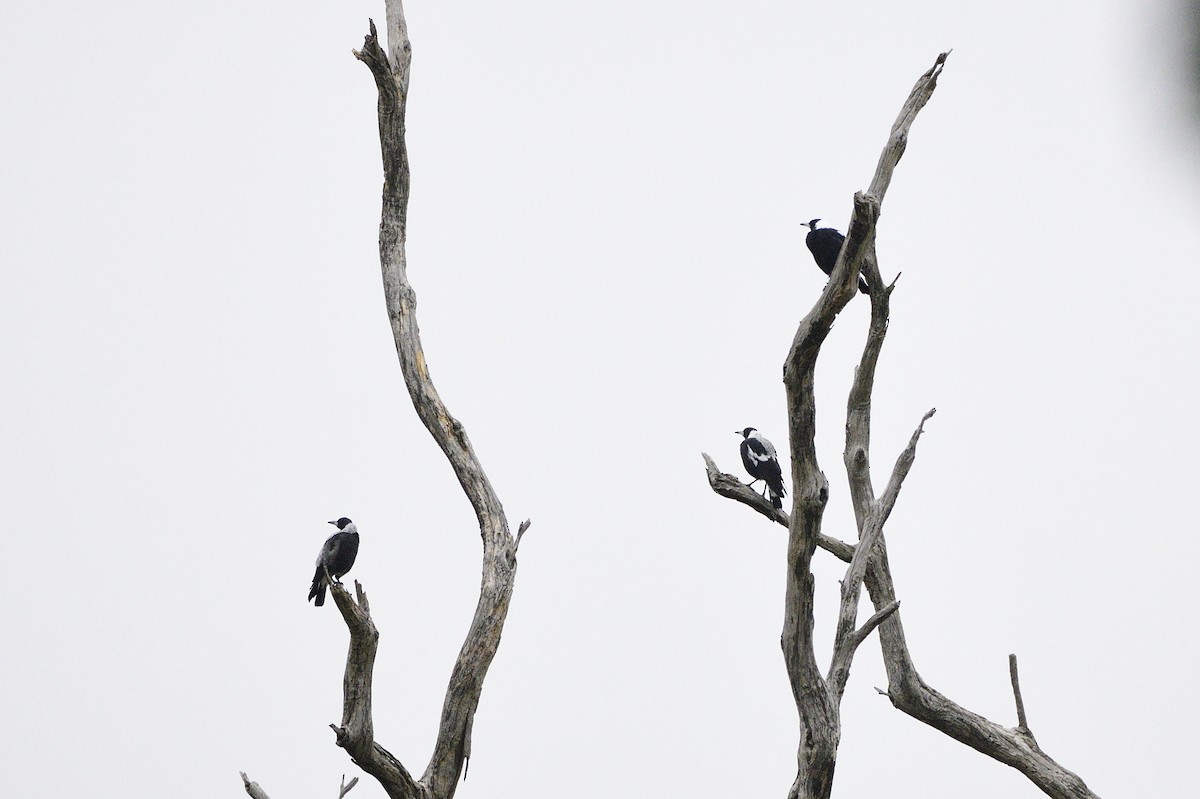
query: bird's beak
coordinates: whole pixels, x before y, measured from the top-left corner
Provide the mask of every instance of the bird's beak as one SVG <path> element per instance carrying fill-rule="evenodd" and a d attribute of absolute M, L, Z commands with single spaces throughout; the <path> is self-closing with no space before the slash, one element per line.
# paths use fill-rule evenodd
<path fill-rule="evenodd" d="M 332 520 L 327 522 L 327 523 L 334 525 L 338 524 L 336 520 Z"/>

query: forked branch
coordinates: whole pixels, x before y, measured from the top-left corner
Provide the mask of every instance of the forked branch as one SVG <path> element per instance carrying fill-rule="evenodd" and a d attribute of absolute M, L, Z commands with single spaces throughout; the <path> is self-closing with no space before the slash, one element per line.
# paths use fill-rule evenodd
<path fill-rule="evenodd" d="M 400 364 L 413 408 L 444 454 L 477 517 L 483 546 L 482 581 L 476 612 L 451 675 L 445 697 L 434 752 L 420 780 L 415 782 L 398 760 L 373 741 L 370 700 L 374 650 L 378 637 L 361 587 L 357 605 L 340 586 L 332 592 L 351 632 L 351 649 L 347 660 L 344 716 L 337 740 L 369 774 L 377 778 L 391 798 L 451 799 L 469 756 L 473 722 L 485 676 L 496 652 L 508 610 L 516 568 L 516 545 L 500 502 L 475 453 L 463 425 L 451 415 L 433 384 L 423 351 L 416 315 L 416 296 L 408 280 L 405 245 L 410 176 L 405 137 L 405 118 L 412 53 L 401 0 L 387 0 L 388 52 L 384 50 L 372 21 L 362 47 L 353 54 L 371 70 L 378 92 L 378 122 L 384 177 L 379 245 L 385 303 Z"/>
<path fill-rule="evenodd" d="M 915 670 L 906 644 L 882 532 L 915 457 L 916 445 L 933 410 L 925 414 L 895 464 L 883 493 L 877 500 L 870 477 L 870 422 L 875 370 L 887 330 L 890 296 L 896 282 L 885 287 L 880 279 L 874 244 L 874 227 L 884 195 L 907 144 L 909 127 L 934 92 L 948 53 L 943 53 L 917 82 L 895 122 L 867 193 L 857 193 L 845 243 L 825 290 L 798 327 L 783 370 L 787 390 L 794 508 L 791 516 L 773 510 L 733 476 L 720 473 L 710 458 L 704 456 L 713 492 L 747 505 L 789 529 L 789 568 L 783 646 L 802 725 L 797 777 L 789 797 L 828 797 L 839 730 L 838 704 L 855 650 L 872 630 L 877 629 L 889 678 L 888 695 L 897 708 L 996 759 L 1020 770 L 1048 795 L 1065 799 L 1088 799 L 1094 796 L 1077 776 L 1064 769 L 1042 752 L 1027 729 L 1013 658 L 1011 673 L 1019 720 L 1017 730 L 1007 729 L 957 705 L 925 684 Z M 816 670 L 812 647 L 812 580 L 809 566 L 813 551 L 828 539 L 819 531 L 829 488 L 816 462 L 813 374 L 818 353 L 835 317 L 853 296 L 858 271 L 865 271 L 870 285 L 882 287 L 870 294 L 873 320 L 847 405 L 845 464 L 859 533 L 858 545 L 842 545 L 851 556 L 844 583 L 833 658 L 826 681 Z M 860 627 L 855 626 L 861 584 L 865 584 L 877 612 Z"/>

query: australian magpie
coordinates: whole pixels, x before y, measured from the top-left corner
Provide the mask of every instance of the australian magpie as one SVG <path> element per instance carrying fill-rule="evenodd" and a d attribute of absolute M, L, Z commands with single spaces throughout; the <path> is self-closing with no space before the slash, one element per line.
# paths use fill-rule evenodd
<path fill-rule="evenodd" d="M 327 523 L 337 525 L 338 530 L 325 541 L 316 560 L 316 569 L 308 597 L 309 601 L 315 599 L 315 606 L 323 606 L 326 594 L 327 586 L 326 572 L 335 582 L 347 573 L 354 564 L 359 546 L 359 535 L 355 525 L 349 518 L 343 517 Z"/>
<path fill-rule="evenodd" d="M 779 463 L 774 446 L 753 427 L 748 427 L 736 434 L 743 436 L 743 440 L 740 445 L 740 454 L 746 470 L 754 480 L 748 485 L 752 486 L 760 480 L 765 481 L 766 488 L 773 506 L 777 509 L 782 509 L 782 497 L 786 496 Z"/>
<path fill-rule="evenodd" d="M 806 244 L 818 266 L 829 277 L 834 268 L 845 238 L 840 232 L 833 228 L 816 228 L 819 218 L 803 224 L 810 229 L 806 237 Z M 865 294 L 869 294 L 869 285 L 860 273 L 859 280 L 859 291 Z"/>

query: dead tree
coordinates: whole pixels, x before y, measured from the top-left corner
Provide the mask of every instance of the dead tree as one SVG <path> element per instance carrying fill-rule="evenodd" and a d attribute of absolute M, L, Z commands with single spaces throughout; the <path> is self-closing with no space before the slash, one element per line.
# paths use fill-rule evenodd
<path fill-rule="evenodd" d="M 704 454 L 710 485 L 716 493 L 739 501 L 788 528 L 788 563 L 782 649 L 801 724 L 797 774 L 788 799 L 827 799 L 831 792 L 840 734 L 840 703 L 857 646 L 878 628 L 889 685 L 886 693 L 896 708 L 997 760 L 1018 769 L 1049 796 L 1064 799 L 1095 797 L 1079 777 L 1062 767 L 1040 749 L 1028 727 L 1019 689 L 1015 656 L 1010 656 L 1010 670 L 1019 726 L 1008 729 L 958 705 L 925 684 L 916 671 L 906 645 L 882 532 L 915 457 L 917 442 L 934 409 L 925 414 L 895 464 L 882 494 L 876 497 L 870 474 L 871 401 L 875 369 L 888 326 L 890 297 L 896 283 L 884 286 L 879 272 L 874 243 L 875 226 L 891 176 L 904 151 L 913 120 L 932 95 L 948 54 L 944 52 L 917 82 L 894 125 L 869 189 L 856 195 L 846 239 L 829 282 L 811 310 L 800 322 L 784 366 L 793 486 L 793 513 L 778 510 L 732 475 L 722 473 L 710 457 Z M 855 295 L 860 270 L 872 286 L 870 330 L 848 399 L 844 459 L 858 531 L 858 543 L 854 546 L 822 534 L 821 526 L 829 485 L 816 460 L 814 374 L 819 351 L 838 314 Z M 818 546 L 849 563 L 843 580 L 831 662 L 824 673 L 816 659 L 813 638 L 813 576 L 810 564 Z M 857 623 L 858 599 L 864 583 L 876 611 L 861 627 Z"/>
<path fill-rule="evenodd" d="M 443 451 L 476 514 L 483 543 L 482 579 L 478 604 L 465 641 L 450 676 L 433 754 L 421 778 L 414 778 L 404 765 L 374 739 L 371 702 L 373 671 L 379 633 L 371 617 L 367 595 L 355 580 L 356 598 L 337 582 L 330 586 L 332 596 L 350 631 L 350 645 L 344 678 L 344 704 L 341 725 L 331 725 L 338 743 L 361 769 L 377 779 L 391 799 L 451 799 L 471 753 L 472 726 L 486 673 L 497 651 L 514 584 L 517 547 L 530 522 L 522 522 L 515 536 L 511 534 L 503 508 L 473 449 L 462 424 L 450 414 L 433 385 L 424 356 L 415 313 L 416 298 L 407 278 L 405 247 L 410 178 L 405 139 L 405 112 L 410 73 L 411 51 L 401 0 L 386 0 L 387 52 L 381 44 L 373 20 L 361 50 L 352 53 L 370 69 L 378 90 L 377 112 L 384 173 L 379 244 L 385 302 L 403 375 L 415 412 Z M 249 795 L 262 789 L 242 775 Z"/>

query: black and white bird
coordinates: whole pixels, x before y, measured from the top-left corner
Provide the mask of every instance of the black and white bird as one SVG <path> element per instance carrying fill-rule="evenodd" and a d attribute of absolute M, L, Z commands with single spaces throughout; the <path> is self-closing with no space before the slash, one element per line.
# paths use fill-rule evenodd
<path fill-rule="evenodd" d="M 355 561 L 359 547 L 359 535 L 355 525 L 349 518 L 343 517 L 327 523 L 336 525 L 339 530 L 325 541 L 316 560 L 316 568 L 308 598 L 315 601 L 315 606 L 323 606 L 328 583 L 326 574 L 336 582 L 350 570 Z"/>
<path fill-rule="evenodd" d="M 745 469 L 753 479 L 750 486 L 761 480 L 765 481 L 764 497 L 769 491 L 771 504 L 777 509 L 782 509 L 782 499 L 786 494 L 782 478 L 781 470 L 774 446 L 753 427 L 748 427 L 736 434 L 743 437 L 740 447 L 740 453 Z"/>
<path fill-rule="evenodd" d="M 833 228 L 817 228 L 819 218 L 803 224 L 810 229 L 806 237 L 806 244 L 818 266 L 827 276 L 831 276 L 845 238 L 840 232 Z M 860 273 L 859 280 L 859 291 L 865 294 L 869 294 L 869 285 Z"/>

